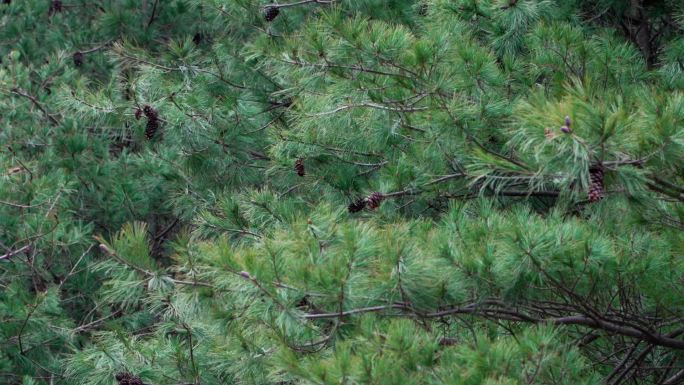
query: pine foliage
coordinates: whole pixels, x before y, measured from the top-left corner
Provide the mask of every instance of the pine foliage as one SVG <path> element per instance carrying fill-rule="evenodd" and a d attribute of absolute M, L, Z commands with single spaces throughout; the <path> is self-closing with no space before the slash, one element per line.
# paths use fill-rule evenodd
<path fill-rule="evenodd" d="M 5 0 L 0 11 L 0 384 L 195 384 L 677 384 L 684 376 L 684 97 L 684 5 L 674 0 L 458 0 L 150 1 Z"/>

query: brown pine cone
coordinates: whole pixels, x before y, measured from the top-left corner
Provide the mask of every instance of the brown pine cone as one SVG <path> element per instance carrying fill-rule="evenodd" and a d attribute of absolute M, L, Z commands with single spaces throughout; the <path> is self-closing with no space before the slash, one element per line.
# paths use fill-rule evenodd
<path fill-rule="evenodd" d="M 143 114 L 147 117 L 147 121 L 145 133 L 146 139 L 150 140 L 154 137 L 158 130 L 160 126 L 160 122 L 159 118 L 158 113 L 155 109 L 148 105 L 143 106 Z"/>
<path fill-rule="evenodd" d="M 264 18 L 267 22 L 271 22 L 272 21 L 279 15 L 280 11 L 279 12 L 279 7 L 271 5 L 272 6 L 267 6 L 264 10 Z"/>
<path fill-rule="evenodd" d="M 384 199 L 384 195 L 382 193 L 378 192 L 373 192 L 373 193 L 369 195 L 366 199 L 367 203 L 367 206 L 372 210 L 374 210 L 378 208 Z"/>
<path fill-rule="evenodd" d="M 76 67 L 80 67 L 83 64 L 84 60 L 84 55 L 82 52 L 78 51 L 77 52 L 73 54 L 72 59 L 73 57 L 73 62 Z"/>
<path fill-rule="evenodd" d="M 124 372 L 122 372 L 117 374 L 116 375 L 115 377 L 119 384 L 120 385 L 146 385 L 140 378 L 130 373 Z"/>
<path fill-rule="evenodd" d="M 362 198 L 354 201 L 348 205 L 348 212 L 351 213 L 356 213 L 361 211 L 366 207 L 367 203 L 367 202 L 366 198 Z"/>
<path fill-rule="evenodd" d="M 49 7 L 48 16 L 51 16 L 57 13 L 63 12 L 62 11 L 62 7 L 63 5 L 61 0 L 52 0 Z"/>
<path fill-rule="evenodd" d="M 589 201 L 593 202 L 597 202 L 603 198 L 605 194 L 604 189 L 604 171 L 601 165 L 596 166 L 592 166 L 589 171 L 590 173 L 590 184 L 588 193 L 588 197 Z"/>
<path fill-rule="evenodd" d="M 298 158 L 295 163 L 294 168 L 297 173 L 298 176 L 303 177 L 306 175 L 306 172 L 303 158 Z"/>
<path fill-rule="evenodd" d="M 149 140 L 153 139 L 155 135 L 159 128 L 159 124 L 158 120 L 148 119 L 148 121 L 146 125 L 145 136 L 148 140 Z"/>

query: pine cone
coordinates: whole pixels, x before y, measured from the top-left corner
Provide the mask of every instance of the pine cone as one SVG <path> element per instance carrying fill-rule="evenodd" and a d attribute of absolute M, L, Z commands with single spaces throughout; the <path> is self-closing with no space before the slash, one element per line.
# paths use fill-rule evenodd
<path fill-rule="evenodd" d="M 382 193 L 378 192 L 374 192 L 367 197 L 366 198 L 367 206 L 372 210 L 373 210 L 377 209 L 384 199 L 384 195 Z"/>
<path fill-rule="evenodd" d="M 152 119 L 157 120 L 158 118 L 158 113 L 155 109 L 148 105 L 145 105 L 143 108 L 143 112 L 148 119 Z"/>
<path fill-rule="evenodd" d="M 270 5 L 272 6 L 267 6 L 264 10 L 264 18 L 267 22 L 271 22 L 272 21 L 279 15 L 280 11 L 278 6 Z"/>
<path fill-rule="evenodd" d="M 202 41 L 204 37 L 202 33 L 201 32 L 197 32 L 193 37 L 193 42 L 195 45 L 199 45 Z"/>
<path fill-rule="evenodd" d="M 298 158 L 295 163 L 294 168 L 297 173 L 298 176 L 303 177 L 306 175 L 305 164 L 304 166 L 304 161 L 302 158 Z"/>
<path fill-rule="evenodd" d="M 49 7 L 48 16 L 51 16 L 57 13 L 63 12 L 62 11 L 62 5 L 63 5 L 61 0 L 52 0 Z"/>
<path fill-rule="evenodd" d="M 356 213 L 361 211 L 366 207 L 367 203 L 367 202 L 366 198 L 362 198 L 354 201 L 348 205 L 348 212 L 351 213 Z"/>
<path fill-rule="evenodd" d="M 72 59 L 73 57 L 73 62 L 76 67 L 80 67 L 83 64 L 84 60 L 84 55 L 82 52 L 78 51 L 77 52 L 73 54 Z"/>
<path fill-rule="evenodd" d="M 602 199 L 605 195 L 604 190 L 604 171 L 601 165 L 593 166 L 589 169 L 590 176 L 590 184 L 588 194 L 588 198 L 590 202 L 596 202 Z"/>
<path fill-rule="evenodd" d="M 566 116 L 564 119 L 564 125 L 560 127 L 560 130 L 564 133 L 569 134 L 572 132 L 571 125 L 571 120 L 569 116 Z"/>
<path fill-rule="evenodd" d="M 146 385 L 140 378 L 130 373 L 124 372 L 122 372 L 117 374 L 116 375 L 115 377 L 119 384 L 120 385 Z"/>
<path fill-rule="evenodd" d="M 144 105 L 143 112 L 147 118 L 147 122 L 146 126 L 145 135 L 148 140 L 151 140 L 155 135 L 160 127 L 160 123 L 157 110 L 148 105 Z"/>
<path fill-rule="evenodd" d="M 149 140 L 153 139 L 155 135 L 159 128 L 159 121 L 149 119 L 146 125 L 145 136 L 148 140 Z"/>

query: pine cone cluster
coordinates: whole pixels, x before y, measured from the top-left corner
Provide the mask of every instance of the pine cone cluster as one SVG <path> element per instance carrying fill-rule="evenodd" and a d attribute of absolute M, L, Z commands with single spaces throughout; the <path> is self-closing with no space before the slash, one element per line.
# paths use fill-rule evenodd
<path fill-rule="evenodd" d="M 306 171 L 303 158 L 298 158 L 300 159 L 297 159 L 294 165 L 294 168 L 297 173 L 298 176 L 303 177 L 306 175 Z"/>
<path fill-rule="evenodd" d="M 571 120 L 569 116 L 566 116 L 564 122 L 565 124 L 559 128 L 564 133 L 569 134 L 572 132 L 571 125 Z"/>
<path fill-rule="evenodd" d="M 358 199 L 354 201 L 348 205 L 348 212 L 353 213 L 359 212 L 367 207 L 372 210 L 374 210 L 378 208 L 386 196 L 379 192 L 374 192 L 364 198 Z"/>
<path fill-rule="evenodd" d="M 74 65 L 77 67 L 80 67 L 84 62 L 84 55 L 82 52 L 78 51 L 74 53 L 72 57 Z"/>
<path fill-rule="evenodd" d="M 127 372 L 123 372 L 116 374 L 116 376 L 115 377 L 119 385 L 147 385 L 139 377 Z"/>
<path fill-rule="evenodd" d="M 263 11 L 264 18 L 267 22 L 271 22 L 272 21 L 278 16 L 280 12 L 279 7 L 272 5 L 264 8 L 264 13 Z"/>
<path fill-rule="evenodd" d="M 597 202 L 603 198 L 605 194 L 604 189 L 604 171 L 602 166 L 598 165 L 596 166 L 592 166 L 589 171 L 590 175 L 590 184 L 588 193 L 588 197 L 589 201 L 593 202 Z"/>
<path fill-rule="evenodd" d="M 153 139 L 158 130 L 160 126 L 160 121 L 158 113 L 154 108 L 146 104 L 141 111 L 139 108 L 136 112 L 136 119 L 138 119 L 144 114 L 147 119 L 145 134 L 146 138 L 149 140 Z"/>

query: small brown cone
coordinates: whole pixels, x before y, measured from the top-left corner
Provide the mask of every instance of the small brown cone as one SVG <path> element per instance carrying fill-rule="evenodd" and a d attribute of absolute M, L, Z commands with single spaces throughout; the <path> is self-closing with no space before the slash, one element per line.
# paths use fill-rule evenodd
<path fill-rule="evenodd" d="M 74 53 L 72 57 L 73 58 L 73 62 L 76 67 L 79 67 L 83 65 L 84 61 L 84 55 L 82 52 L 78 51 Z"/>
<path fill-rule="evenodd" d="M 146 138 L 149 140 L 153 139 L 158 130 L 160 126 L 160 122 L 157 111 L 149 105 L 145 105 L 142 110 L 147 119 L 145 134 Z"/>
<path fill-rule="evenodd" d="M 348 212 L 351 213 L 356 213 L 361 211 L 366 207 L 367 203 L 367 202 L 366 198 L 362 198 L 354 201 L 348 205 Z"/>
<path fill-rule="evenodd" d="M 264 8 L 264 18 L 267 22 L 271 22 L 272 21 L 279 15 L 280 11 L 278 6 L 271 5 Z"/>
<path fill-rule="evenodd" d="M 115 377 L 119 385 L 146 385 L 139 377 L 127 372 L 123 372 L 116 374 L 116 376 Z"/>
<path fill-rule="evenodd" d="M 378 208 L 384 199 L 384 195 L 382 193 L 378 192 L 373 192 L 373 193 L 369 195 L 366 199 L 368 208 L 372 210 L 374 210 Z"/>
<path fill-rule="evenodd" d="M 61 0 L 52 0 L 50 4 L 48 12 L 48 16 L 51 16 L 57 13 L 58 13 L 62 12 L 63 6 L 63 4 Z"/>
<path fill-rule="evenodd" d="M 148 119 L 148 121 L 146 125 L 145 136 L 148 140 L 149 140 L 153 139 L 159 128 L 159 122 L 156 120 Z"/>
<path fill-rule="evenodd" d="M 295 163 L 294 168 L 297 173 L 298 176 L 303 177 L 306 175 L 306 171 L 304 163 L 304 161 L 302 158 L 298 158 Z"/>
<path fill-rule="evenodd" d="M 588 197 L 589 201 L 594 202 L 600 201 L 604 197 L 605 193 L 604 188 L 604 171 L 602 165 L 597 165 L 591 167 L 589 171 L 590 175 L 590 184 L 588 193 Z"/>

